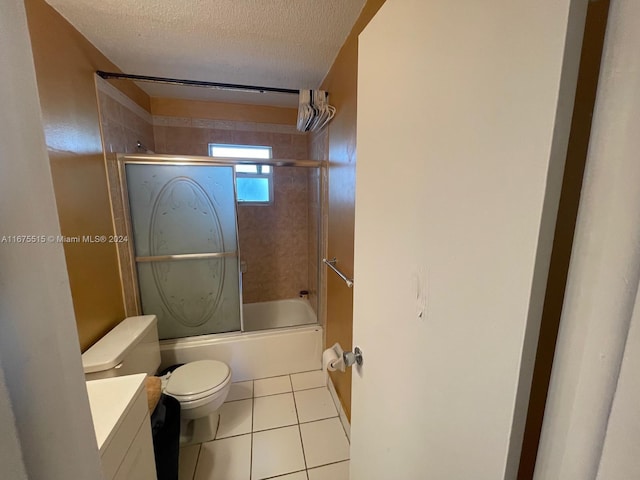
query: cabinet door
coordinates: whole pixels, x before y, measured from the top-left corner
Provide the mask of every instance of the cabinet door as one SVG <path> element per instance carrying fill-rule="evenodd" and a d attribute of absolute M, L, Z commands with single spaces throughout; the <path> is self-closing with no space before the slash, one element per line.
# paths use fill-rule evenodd
<path fill-rule="evenodd" d="M 153 480 L 157 479 L 150 423 L 149 417 L 147 414 L 137 434 L 129 448 L 113 480 Z"/>

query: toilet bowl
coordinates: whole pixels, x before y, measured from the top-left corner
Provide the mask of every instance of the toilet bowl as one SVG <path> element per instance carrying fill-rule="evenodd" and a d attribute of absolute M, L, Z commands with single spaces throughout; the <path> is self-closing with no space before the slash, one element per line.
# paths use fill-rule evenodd
<path fill-rule="evenodd" d="M 218 410 L 224 402 L 229 392 L 232 374 L 231 369 L 224 362 L 216 360 L 198 360 L 183 365 L 162 377 L 162 392 L 180 401 L 180 444 L 184 445 L 212 440 L 216 434 L 219 417 Z M 155 375 L 161 363 L 157 326 L 157 319 L 154 314 L 132 317 L 128 317 L 82 354 L 82 359 L 86 380 L 91 380 L 140 373 Z"/>
<path fill-rule="evenodd" d="M 219 416 L 217 412 L 224 402 L 229 392 L 231 381 L 231 370 L 225 363 L 213 360 L 203 360 L 186 363 L 162 378 L 163 393 L 172 397 L 180 402 L 181 428 L 180 442 L 182 445 L 205 442 L 214 438 L 217 430 Z"/>

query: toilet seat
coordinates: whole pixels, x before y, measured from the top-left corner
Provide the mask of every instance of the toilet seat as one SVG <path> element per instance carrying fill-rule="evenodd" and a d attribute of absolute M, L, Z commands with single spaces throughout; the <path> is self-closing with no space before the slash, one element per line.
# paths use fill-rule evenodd
<path fill-rule="evenodd" d="M 229 366 L 222 362 L 213 360 L 202 360 L 188 363 L 178 368 L 171 373 L 164 388 L 164 392 L 180 401 L 183 405 L 190 402 L 195 402 L 211 396 L 224 389 L 230 383 L 231 372 Z"/>

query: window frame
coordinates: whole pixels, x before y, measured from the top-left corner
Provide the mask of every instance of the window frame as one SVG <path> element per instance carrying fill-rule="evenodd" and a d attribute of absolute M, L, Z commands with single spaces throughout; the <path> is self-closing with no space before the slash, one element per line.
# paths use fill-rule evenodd
<path fill-rule="evenodd" d="M 209 156 L 213 158 L 229 158 L 256 159 L 256 163 L 244 163 L 234 166 L 234 171 L 236 182 L 236 202 L 238 206 L 269 206 L 273 204 L 274 200 L 274 167 L 271 165 L 267 165 L 259 163 L 260 160 L 272 159 L 272 146 L 266 146 L 231 144 L 208 143 Z M 253 201 L 241 200 L 238 194 L 237 181 L 238 178 L 262 178 L 267 179 L 268 191 L 268 201 Z M 255 157 L 242 155 L 227 155 L 223 156 L 214 154 L 215 147 L 242 150 L 254 150 L 258 153 L 268 152 L 268 157 L 256 155 Z M 239 165 L 256 166 L 256 173 L 238 171 Z M 262 170 L 268 168 L 268 173 Z"/>

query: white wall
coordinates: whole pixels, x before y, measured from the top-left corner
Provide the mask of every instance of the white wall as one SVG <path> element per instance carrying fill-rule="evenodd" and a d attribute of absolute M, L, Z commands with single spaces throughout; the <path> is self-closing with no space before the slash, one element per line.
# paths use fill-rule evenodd
<path fill-rule="evenodd" d="M 15 424 L 15 420 L 10 402 L 9 395 L 5 384 L 4 373 L 0 365 L 0 465 L 2 469 L 3 478 L 14 480 L 27 480 L 24 464 L 22 458 L 22 451 L 18 437 Z"/>
<path fill-rule="evenodd" d="M 101 478 L 100 461 L 91 419 L 80 359 L 80 354 L 62 245 L 51 242 L 34 244 L 0 243 L 0 360 L 5 376 L 4 383 L 11 402 L 28 477 L 33 480 L 91 480 Z M 58 235 L 59 230 L 51 177 L 41 122 L 34 70 L 23 1 L 19 0 L 1 0 L 0 33 L 0 166 L 0 236 L 19 235 Z M 14 448 L 2 453 L 14 468 L 19 468 L 19 451 Z M 2 462 L 2 477 L 7 479 Z"/>
<path fill-rule="evenodd" d="M 635 307 L 625 348 L 624 355 L 613 401 L 603 446 L 603 450 L 597 477 L 598 480 L 623 480 L 640 478 L 640 290 L 636 297 Z"/>
<path fill-rule="evenodd" d="M 638 419 L 640 365 L 638 361 L 637 318 L 632 319 L 640 275 L 640 143 L 640 58 L 637 47 L 640 43 L 640 3 L 635 0 L 613 0 L 610 9 L 586 169 L 564 304 L 535 474 L 535 479 L 624 480 L 640 477 L 640 431 Z"/>

